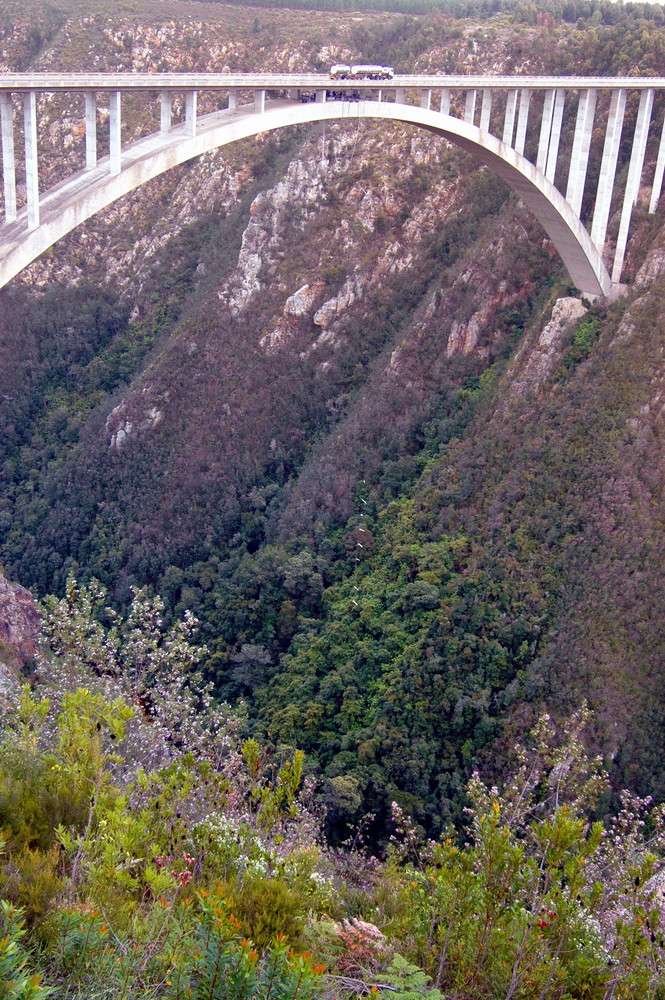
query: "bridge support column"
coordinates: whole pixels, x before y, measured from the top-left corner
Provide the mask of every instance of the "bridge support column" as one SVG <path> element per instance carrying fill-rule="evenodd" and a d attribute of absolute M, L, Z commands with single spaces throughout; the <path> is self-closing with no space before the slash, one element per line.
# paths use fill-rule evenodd
<path fill-rule="evenodd" d="M 565 89 L 556 89 L 555 96 L 550 138 L 548 148 L 545 174 L 548 180 L 554 183 L 558 154 L 562 122 L 565 100 Z"/>
<path fill-rule="evenodd" d="M 489 132 L 490 128 L 490 122 L 492 102 L 492 93 L 491 89 L 484 89 L 483 94 L 480 121 L 480 128 L 482 131 Z"/>
<path fill-rule="evenodd" d="M 236 110 L 238 106 L 238 98 L 237 91 L 233 90 L 229 92 L 228 101 L 228 110 Z"/>
<path fill-rule="evenodd" d="M 254 90 L 254 109 L 255 113 L 263 113 L 265 110 L 265 90 Z"/>
<path fill-rule="evenodd" d="M 506 103 L 506 108 L 502 141 L 507 145 L 512 146 L 517 104 L 518 91 L 514 89 L 508 92 Z"/>
<path fill-rule="evenodd" d="M 401 87 L 397 87 L 395 93 L 395 103 L 402 104 L 406 104 L 406 93 L 405 88 Z"/>
<path fill-rule="evenodd" d="M 580 93 L 566 195 L 566 199 L 570 204 L 576 215 L 580 215 L 582 201 L 584 190 L 597 96 L 596 90 L 584 90 Z"/>
<path fill-rule="evenodd" d="M 552 122 L 555 96 L 555 91 L 549 88 L 545 93 L 540 134 L 536 164 L 537 169 L 544 173 L 546 168 L 548 151 L 552 126 Z"/>
<path fill-rule="evenodd" d="M 197 91 L 188 91 L 185 95 L 185 126 L 187 134 L 194 138 L 196 134 L 197 118 Z"/>
<path fill-rule="evenodd" d="M 172 99 L 169 91 L 162 91 L 160 94 L 160 132 L 165 133 L 170 131 L 172 123 Z"/>
<path fill-rule="evenodd" d="M 592 241 L 601 254 L 604 246 L 613 188 L 626 103 L 626 90 L 613 90 L 611 100 L 596 198 L 591 235 Z"/>
<path fill-rule="evenodd" d="M 28 229 L 33 230 L 38 228 L 40 222 L 39 205 L 37 127 L 36 98 L 36 91 L 30 91 L 24 94 L 24 122 L 25 144 L 25 160 L 27 199 Z"/>
<path fill-rule="evenodd" d="M 2 148 L 2 159 L 4 190 L 4 200 L 5 222 L 14 222 L 17 216 L 14 143 L 13 126 L 13 106 L 11 94 L 3 91 L 0 95 L 0 113 Z"/>
<path fill-rule="evenodd" d="M 665 170 L 665 122 L 664 120 L 660 143 L 649 208 L 649 213 L 652 214 L 655 212 L 661 195 L 663 178 Z"/>
<path fill-rule="evenodd" d="M 326 104 L 327 92 L 324 88 L 323 90 L 317 90 L 316 92 L 315 103 L 321 103 Z"/>
<path fill-rule="evenodd" d="M 441 93 L 439 112 L 448 116 L 450 112 L 450 88 L 442 88 Z"/>
<path fill-rule="evenodd" d="M 379 89 L 377 94 L 377 98 L 376 98 L 378 103 L 382 103 L 383 99 L 383 90 Z"/>
<path fill-rule="evenodd" d="M 476 90 L 468 90 L 466 93 L 465 102 L 464 121 L 469 124 L 473 125 L 474 123 L 476 99 Z"/>
<path fill-rule="evenodd" d="M 97 166 L 97 103 L 95 93 L 89 92 L 85 92 L 85 130 L 86 168 L 91 169 Z"/>
<path fill-rule="evenodd" d="M 612 282 L 616 284 L 620 281 L 632 211 L 637 202 L 647 143 L 649 127 L 654 99 L 654 88 L 648 88 L 642 91 L 639 106 L 622 212 L 612 273 Z"/>
<path fill-rule="evenodd" d="M 121 169 L 121 91 L 115 91 L 110 94 L 109 100 L 110 110 L 110 159 L 109 170 L 112 175 L 116 175 L 120 173 Z"/>
<path fill-rule="evenodd" d="M 431 105 L 431 97 L 432 93 L 431 89 L 425 89 L 420 91 L 420 107 L 424 109 L 429 110 Z"/>
<path fill-rule="evenodd" d="M 515 151 L 523 155 L 525 144 L 529 110 L 531 95 L 531 91 L 527 89 L 522 89 L 520 95 L 520 103 L 517 128 L 515 143 Z"/>

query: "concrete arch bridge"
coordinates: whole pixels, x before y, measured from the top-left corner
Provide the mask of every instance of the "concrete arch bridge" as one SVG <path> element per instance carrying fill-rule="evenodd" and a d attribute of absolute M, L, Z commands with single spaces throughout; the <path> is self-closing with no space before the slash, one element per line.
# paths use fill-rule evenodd
<path fill-rule="evenodd" d="M 170 168 L 223 145 L 273 129 L 309 122 L 366 118 L 408 123 L 435 133 L 467 151 L 505 180 L 536 215 L 558 250 L 575 286 L 586 295 L 604 295 L 620 282 L 632 215 L 642 184 L 651 186 L 649 212 L 654 212 L 660 197 L 665 167 L 665 135 L 661 91 L 665 90 L 664 78 L 588 78 L 396 76 L 392 81 L 332 81 L 324 74 L 17 74 L 0 76 L 0 104 L 4 218 L 0 225 L 0 288 L 65 234 L 123 195 Z M 56 92 L 81 96 L 81 170 L 42 193 L 39 183 L 40 105 Z M 146 101 L 159 102 L 159 131 L 124 145 L 122 141 L 122 98 L 136 91 L 143 92 Z M 622 211 L 610 271 L 604 261 L 610 209 L 619 204 Z M 202 115 L 197 114 L 198 94 L 215 94 L 221 109 Z M 621 136 L 631 144 L 627 175 L 617 178 Z M 99 110 L 108 113 L 109 137 L 101 157 L 98 130 Z M 593 200 L 591 226 L 587 229 L 580 215 L 586 187 Z M 651 177 L 643 178 L 649 139 L 654 146 L 655 168 Z M 603 141 L 591 141 L 600 128 Z M 174 122 L 174 105 L 183 110 Z"/>

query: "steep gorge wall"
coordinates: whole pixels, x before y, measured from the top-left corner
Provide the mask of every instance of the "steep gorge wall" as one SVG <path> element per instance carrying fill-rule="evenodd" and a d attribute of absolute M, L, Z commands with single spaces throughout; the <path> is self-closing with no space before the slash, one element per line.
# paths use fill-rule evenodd
<path fill-rule="evenodd" d="M 661 702 L 662 428 L 662 221 L 640 219 L 628 271 L 639 279 L 628 300 L 590 313 L 568 287 L 550 243 L 505 188 L 461 153 L 409 129 L 355 124 L 306 129 L 232 147 L 158 179 L 71 234 L 2 294 L 0 404 L 4 428 L 0 530 L 3 556 L 14 577 L 42 592 L 62 587 L 67 571 L 98 575 L 123 602 L 131 586 L 149 583 L 167 597 L 169 612 L 194 608 L 211 651 L 208 670 L 223 697 L 250 699 L 253 725 L 277 742 L 303 741 L 326 786 L 331 808 L 347 819 L 336 779 L 379 813 L 394 794 L 430 825 L 456 812 L 461 776 L 475 758 L 492 763 L 543 705 L 565 711 L 587 694 L 599 716 L 598 744 L 615 756 L 618 777 L 665 795 L 657 754 Z M 171 24 L 107 23 L 102 46 L 94 41 L 101 15 L 69 23 L 40 57 L 38 67 L 202 68 L 210 51 L 232 68 L 300 67 L 352 56 L 354 19 L 337 17 L 338 41 L 325 46 L 303 14 L 275 26 L 279 15 L 261 10 L 258 33 L 250 11 L 235 9 L 208 30 L 188 16 L 180 34 Z M 389 36 L 390 15 L 367 21 L 400 52 L 411 38 L 413 68 L 501 69 L 572 62 L 582 33 L 526 31 L 519 40 L 504 26 L 438 24 L 442 36 L 422 48 L 416 28 Z M 80 144 L 57 156 L 65 125 L 52 107 L 54 148 L 44 151 L 45 178 L 55 178 L 81 156 Z M 137 134 L 151 126 L 137 106 L 126 119 Z"/>

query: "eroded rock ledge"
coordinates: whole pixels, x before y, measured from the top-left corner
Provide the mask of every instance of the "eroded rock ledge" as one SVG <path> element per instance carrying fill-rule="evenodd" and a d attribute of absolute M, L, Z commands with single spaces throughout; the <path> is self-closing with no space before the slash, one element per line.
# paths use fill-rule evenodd
<path fill-rule="evenodd" d="M 18 584 L 11 584 L 0 571 L 0 694 L 16 683 L 20 668 L 34 656 L 37 638 L 40 628 L 40 615 L 30 592 Z"/>

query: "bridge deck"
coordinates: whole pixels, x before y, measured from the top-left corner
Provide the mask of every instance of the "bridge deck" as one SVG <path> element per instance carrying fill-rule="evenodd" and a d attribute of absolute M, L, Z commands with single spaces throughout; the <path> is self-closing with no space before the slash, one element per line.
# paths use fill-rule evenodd
<path fill-rule="evenodd" d="M 399 75 L 388 81 L 331 81 L 329 74 L 297 73 L 263 74 L 183 73 L 82 73 L 15 73 L 0 75 L 0 90 L 18 92 L 30 90 L 49 91 L 165 90 L 226 90 L 230 88 L 265 89 L 307 88 L 315 89 L 340 85 L 357 89 L 437 88 L 446 87 L 453 89 L 597 89 L 607 90 L 621 88 L 634 90 L 646 88 L 665 89 L 665 77 L 576 77 Z"/>

